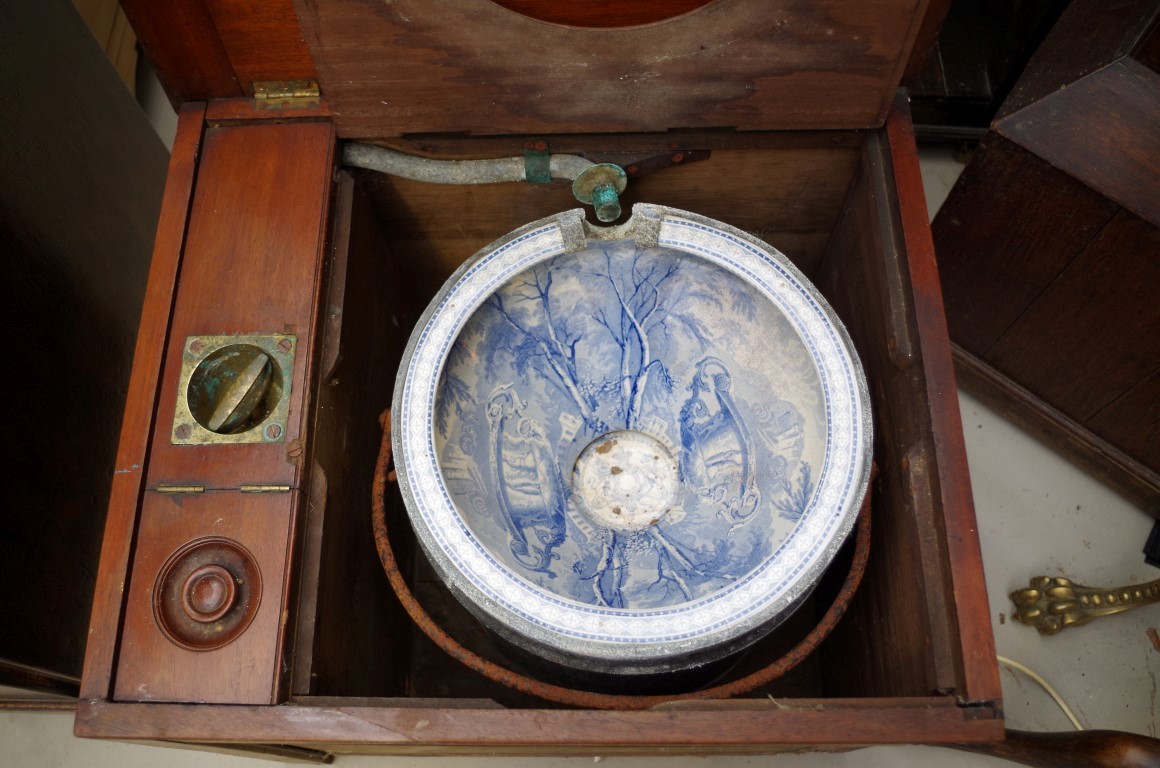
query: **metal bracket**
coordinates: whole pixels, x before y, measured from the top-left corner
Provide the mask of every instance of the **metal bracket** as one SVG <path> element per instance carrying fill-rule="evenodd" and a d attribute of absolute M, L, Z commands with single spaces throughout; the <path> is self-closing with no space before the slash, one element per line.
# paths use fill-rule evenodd
<path fill-rule="evenodd" d="M 524 146 L 524 169 L 526 181 L 536 183 L 548 183 L 552 182 L 551 168 L 550 149 L 547 141 L 528 141 Z"/>

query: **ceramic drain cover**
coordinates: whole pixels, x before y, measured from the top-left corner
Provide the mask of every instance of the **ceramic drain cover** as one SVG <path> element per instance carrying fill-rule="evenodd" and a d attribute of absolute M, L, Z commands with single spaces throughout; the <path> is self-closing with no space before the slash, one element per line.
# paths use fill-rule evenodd
<path fill-rule="evenodd" d="M 614 531 L 633 532 L 671 522 L 671 513 L 678 504 L 680 481 L 677 463 L 669 449 L 657 439 L 643 432 L 620 430 L 599 436 L 582 451 L 572 474 L 572 490 L 579 506 L 597 525 Z"/>
<path fill-rule="evenodd" d="M 752 642 L 788 616 L 814 585 L 850 530 L 868 485 L 871 431 L 866 383 L 846 333 L 825 301 L 786 258 L 770 246 L 726 225 L 676 209 L 637 204 L 628 223 L 619 227 L 591 227 L 577 210 L 527 225 L 478 253 L 452 277 L 426 311 L 410 340 L 396 386 L 394 448 L 400 485 L 418 538 L 438 572 L 467 607 L 503 636 L 547 658 L 580 668 L 631 675 L 704 663 Z"/>

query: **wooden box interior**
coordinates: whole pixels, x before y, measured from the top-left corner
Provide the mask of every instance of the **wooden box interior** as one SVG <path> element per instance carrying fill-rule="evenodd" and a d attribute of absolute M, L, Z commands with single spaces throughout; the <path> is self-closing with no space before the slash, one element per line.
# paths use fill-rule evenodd
<path fill-rule="evenodd" d="M 870 382 L 879 473 L 873 488 L 873 542 L 866 576 L 846 616 L 820 648 L 790 674 L 750 694 L 749 699 L 941 698 L 949 707 L 968 697 L 963 646 L 950 596 L 954 591 L 927 382 L 886 129 L 866 131 L 809 131 L 780 133 L 558 137 L 552 151 L 658 154 L 686 147 L 712 150 L 709 158 L 643 176 L 631 183 L 624 202 L 645 201 L 692 210 L 744 229 L 783 251 L 822 290 L 850 331 Z M 301 544 L 300 582 L 291 660 L 291 697 L 301 704 L 375 699 L 378 706 L 553 707 L 469 672 L 427 640 L 408 618 L 391 592 L 375 552 L 370 523 L 372 469 L 380 438 L 378 415 L 388 406 L 401 352 L 416 319 L 452 271 L 480 248 L 522 224 L 576 206 L 566 183 L 436 186 L 358 171 L 338 174 L 317 386 L 313 463 Z M 388 487 L 388 511 L 394 545 L 421 603 L 458 641 L 494 660 L 526 670 L 529 662 L 494 640 L 440 585 L 416 547 L 398 491 Z M 840 556 L 821 586 L 793 618 L 722 674 L 726 679 L 773 660 L 800 638 L 826 610 L 849 565 L 848 552 Z M 442 157 L 511 155 L 518 138 L 435 138 L 396 140 L 405 149 Z"/>

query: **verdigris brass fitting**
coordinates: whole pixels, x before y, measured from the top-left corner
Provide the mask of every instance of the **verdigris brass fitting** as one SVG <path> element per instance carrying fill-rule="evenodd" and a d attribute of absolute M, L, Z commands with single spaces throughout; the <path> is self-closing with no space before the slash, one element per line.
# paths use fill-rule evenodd
<path fill-rule="evenodd" d="M 247 334 L 232 336 L 192 336 L 186 339 L 170 441 L 176 445 L 277 442 L 284 438 L 296 342 L 296 336 L 284 334 Z"/>
<path fill-rule="evenodd" d="M 619 196 L 627 187 L 627 174 L 620 166 L 609 163 L 592 165 L 580 173 L 574 181 L 572 187 L 573 193 L 577 200 L 585 204 L 594 206 L 598 220 L 605 223 L 613 222 L 621 216 Z"/>

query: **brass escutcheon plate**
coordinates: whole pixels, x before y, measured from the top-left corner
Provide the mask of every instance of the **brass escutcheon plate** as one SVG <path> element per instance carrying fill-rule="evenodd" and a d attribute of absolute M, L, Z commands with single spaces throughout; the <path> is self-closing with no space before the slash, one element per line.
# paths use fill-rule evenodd
<path fill-rule="evenodd" d="M 192 335 L 186 338 L 182 353 L 182 363 L 170 440 L 173 445 L 194 445 L 274 443 L 285 441 L 293 367 L 297 346 L 296 336 L 287 334 Z M 251 364 L 246 370 L 232 371 L 235 389 L 246 390 L 247 384 L 263 386 L 263 392 L 230 391 L 213 369 L 215 362 L 228 358 L 234 350 L 246 350 Z M 232 405 L 241 408 L 253 407 L 252 417 L 232 426 L 227 418 L 230 414 L 219 415 L 219 411 L 229 410 Z M 206 402 L 214 397 L 228 401 L 223 403 Z"/>

